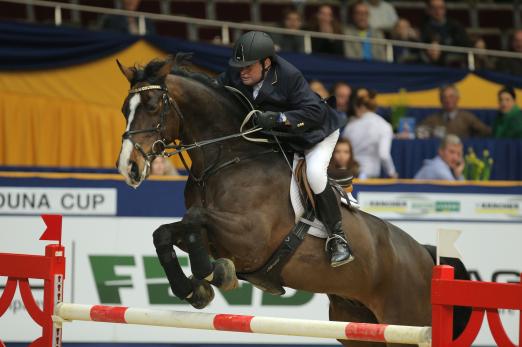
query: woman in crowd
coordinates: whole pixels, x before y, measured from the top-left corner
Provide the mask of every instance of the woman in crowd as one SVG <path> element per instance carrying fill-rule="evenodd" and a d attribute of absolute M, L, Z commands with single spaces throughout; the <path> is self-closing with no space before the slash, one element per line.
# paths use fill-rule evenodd
<path fill-rule="evenodd" d="M 317 94 L 323 99 L 325 99 L 329 97 L 329 93 L 323 83 L 316 79 L 314 79 L 309 81 L 309 86 L 311 90 Z"/>
<path fill-rule="evenodd" d="M 391 125 L 385 121 L 382 117 L 375 113 L 377 107 L 376 100 L 376 93 L 362 87 L 352 94 L 351 105 L 354 115 L 349 122 L 341 137 L 348 139 L 353 145 L 353 151 L 354 157 L 360 164 L 360 178 L 373 178 L 380 177 L 381 171 L 381 167 L 388 177 L 396 178 L 398 176 L 390 153 L 393 136 L 393 131 Z"/>
<path fill-rule="evenodd" d="M 313 19 L 311 25 L 306 29 L 323 33 L 338 34 L 343 34 L 342 27 L 339 21 L 335 18 L 332 7 L 329 5 L 320 5 L 317 13 Z M 343 55 L 344 53 L 343 42 L 339 40 L 333 40 L 325 38 L 312 38 L 312 52 L 317 53 L 337 55 Z"/>
<path fill-rule="evenodd" d="M 516 103 L 516 95 L 514 89 L 510 87 L 503 87 L 498 93 L 499 111 L 493 127 L 493 135 L 497 138 L 511 138 L 513 139 L 522 138 L 522 112 Z"/>
<path fill-rule="evenodd" d="M 156 157 L 153 161 L 151 165 L 151 175 L 172 176 L 179 175 L 179 174 L 174 166 L 170 160 L 164 157 Z"/>
<path fill-rule="evenodd" d="M 346 176 L 354 177 L 358 177 L 360 168 L 358 162 L 354 159 L 352 146 L 349 140 L 345 138 L 340 138 L 337 143 L 334 150 L 330 164 L 329 170 L 335 173 L 341 170 L 345 173 Z M 334 176 L 338 176 L 336 173 Z"/>

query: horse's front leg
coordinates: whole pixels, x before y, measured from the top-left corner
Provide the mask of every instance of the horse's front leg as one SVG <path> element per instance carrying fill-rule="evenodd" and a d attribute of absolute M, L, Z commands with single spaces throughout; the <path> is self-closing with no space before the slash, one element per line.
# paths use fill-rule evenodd
<path fill-rule="evenodd" d="M 205 280 L 222 290 L 230 290 L 238 287 L 238 281 L 236 276 L 235 267 L 231 260 L 223 258 L 218 259 L 212 262 L 209 255 L 208 245 L 203 236 L 209 228 L 207 223 L 211 220 L 208 216 L 208 212 L 205 208 L 197 206 L 192 206 L 186 213 L 181 222 L 183 240 L 188 251 L 192 272 L 195 278 L 201 280 Z"/>
<path fill-rule="evenodd" d="M 164 270 L 172 291 L 177 297 L 188 302 L 195 308 L 204 308 L 213 300 L 214 294 L 213 290 L 207 281 L 199 280 L 196 278 L 187 278 L 180 265 L 173 246 L 179 244 L 184 228 L 180 221 L 175 223 L 162 225 L 154 231 L 153 235 L 154 243 L 159 261 Z"/>

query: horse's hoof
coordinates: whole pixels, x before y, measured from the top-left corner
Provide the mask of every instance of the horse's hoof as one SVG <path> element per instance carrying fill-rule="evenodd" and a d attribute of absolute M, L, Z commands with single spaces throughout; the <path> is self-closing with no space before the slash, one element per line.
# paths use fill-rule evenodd
<path fill-rule="evenodd" d="M 190 303 L 194 308 L 198 309 L 202 309 L 206 307 L 214 298 L 214 290 L 208 282 L 204 280 L 198 280 L 192 276 L 190 278 L 192 285 L 193 289 L 191 298 L 186 298 L 186 301 Z"/>
<path fill-rule="evenodd" d="M 234 263 L 229 259 L 223 258 L 219 258 L 214 262 L 213 279 L 209 282 L 213 285 L 224 291 L 227 291 L 238 288 L 239 284 L 236 274 L 235 267 Z"/>

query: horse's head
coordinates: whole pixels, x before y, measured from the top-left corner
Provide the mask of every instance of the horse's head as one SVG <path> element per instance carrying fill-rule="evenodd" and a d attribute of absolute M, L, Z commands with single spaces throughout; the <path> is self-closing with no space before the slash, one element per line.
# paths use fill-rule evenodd
<path fill-rule="evenodd" d="M 145 68 L 133 67 L 129 68 L 124 66 L 117 61 L 119 68 L 131 84 L 131 88 L 123 104 L 122 111 L 126 119 L 126 128 L 123 135 L 122 146 L 116 165 L 119 171 L 125 178 L 127 183 L 135 188 L 148 177 L 152 161 L 158 156 L 162 155 L 166 146 L 174 141 L 180 135 L 176 133 L 179 126 L 180 118 L 173 116 L 177 108 L 170 96 L 166 84 L 166 78 L 174 64 L 174 60 L 170 57 L 163 61 L 155 60 L 149 63 Z"/>

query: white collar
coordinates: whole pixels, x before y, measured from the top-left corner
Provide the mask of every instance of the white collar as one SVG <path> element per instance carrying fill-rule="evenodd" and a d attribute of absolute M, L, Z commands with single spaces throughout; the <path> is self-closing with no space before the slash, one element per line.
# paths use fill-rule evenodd
<path fill-rule="evenodd" d="M 253 98 L 256 99 L 258 95 L 260 90 L 262 87 L 264 80 L 264 79 L 253 86 Z"/>

